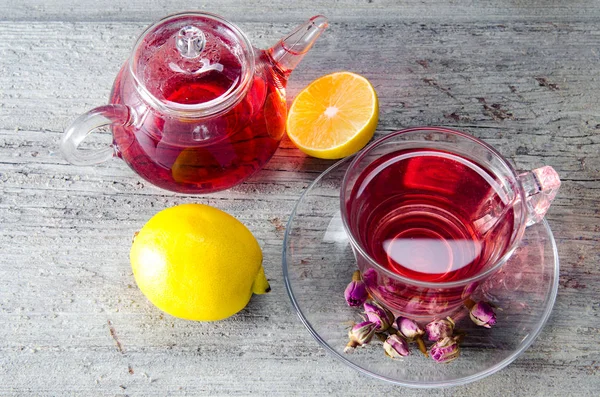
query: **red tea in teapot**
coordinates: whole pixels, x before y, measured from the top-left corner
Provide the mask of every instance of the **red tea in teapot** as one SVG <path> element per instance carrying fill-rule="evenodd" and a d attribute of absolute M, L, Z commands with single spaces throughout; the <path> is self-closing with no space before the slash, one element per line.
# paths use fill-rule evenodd
<path fill-rule="evenodd" d="M 114 140 L 119 150 L 118 155 L 130 165 L 140 176 L 158 186 L 169 190 L 190 193 L 201 191 L 207 193 L 230 188 L 260 169 L 275 152 L 285 131 L 285 122 L 287 109 L 280 82 L 271 76 L 260 77 L 256 76 L 248 94 L 236 105 L 225 114 L 214 117 L 199 124 L 186 120 L 166 118 L 151 111 L 139 125 L 113 127 Z M 209 72 L 205 78 L 195 82 L 171 81 L 165 94 L 166 99 L 176 103 L 187 104 L 204 103 L 222 96 L 233 83 L 219 72 Z M 115 93 L 111 99 L 113 103 L 130 103 L 132 98 L 121 98 L 119 93 Z"/>
<path fill-rule="evenodd" d="M 267 50 L 256 50 L 239 28 L 220 17 L 209 13 L 193 12 L 170 16 L 149 27 L 139 38 L 128 61 L 124 64 L 114 84 L 109 105 L 96 108 L 81 116 L 68 127 L 61 143 L 61 150 L 66 159 L 75 164 L 86 165 L 102 162 L 116 154 L 144 179 L 164 189 L 187 193 L 208 193 L 229 188 L 243 181 L 263 166 L 274 154 L 284 133 L 287 111 L 285 92 L 287 78 L 328 24 L 322 15 L 312 18 Z M 94 128 L 111 125 L 114 147 L 97 150 L 78 150 L 78 146 Z"/>

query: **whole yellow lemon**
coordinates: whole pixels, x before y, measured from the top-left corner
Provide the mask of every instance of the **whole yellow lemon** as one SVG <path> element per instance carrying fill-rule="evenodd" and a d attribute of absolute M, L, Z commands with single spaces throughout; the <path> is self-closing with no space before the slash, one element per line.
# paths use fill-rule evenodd
<path fill-rule="evenodd" d="M 184 204 L 160 211 L 148 221 L 135 237 L 130 253 L 130 259 L 135 279 L 140 289 L 149 300 L 160 309 L 179 318 L 202 321 L 213 321 L 226 318 L 243 309 L 250 300 L 252 293 L 261 294 L 270 290 L 262 265 L 262 253 L 258 243 L 252 234 L 242 223 L 232 216 L 211 206 L 199 204 Z"/>

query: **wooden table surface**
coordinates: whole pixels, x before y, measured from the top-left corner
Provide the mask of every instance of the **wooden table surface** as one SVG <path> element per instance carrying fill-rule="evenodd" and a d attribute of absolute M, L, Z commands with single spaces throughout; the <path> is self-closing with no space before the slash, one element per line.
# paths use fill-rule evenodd
<path fill-rule="evenodd" d="M 287 395 L 566 395 L 597 396 L 600 389 L 600 196 L 600 2 L 590 0 L 514 0 L 462 1 L 409 0 L 267 1 L 117 1 L 102 0 L 60 1 L 0 1 L 0 395 Z M 442 125 L 464 130 L 495 146 L 520 170 L 551 164 L 564 182 L 547 217 L 557 241 L 561 265 L 559 296 L 548 324 L 534 344 L 510 366 L 480 382 L 439 391 L 406 389 L 363 376 L 328 355 L 303 327 L 290 304 L 283 282 L 281 255 L 285 224 L 301 192 L 333 162 L 305 157 L 285 139 L 275 156 L 258 175 L 231 190 L 203 196 L 173 194 L 148 185 L 117 159 L 90 168 L 69 165 L 57 149 L 63 130 L 77 115 L 106 102 L 116 73 L 128 56 L 135 39 L 147 25 L 165 15 L 194 8 L 223 15 L 241 27 L 258 47 L 269 47 L 295 25 L 320 12 L 330 18 L 331 25 L 289 80 L 289 100 L 314 78 L 333 71 L 348 70 L 365 75 L 378 90 L 381 110 L 377 136 L 412 125 Z M 271 294 L 254 297 L 247 308 L 232 318 L 214 324 L 183 321 L 164 314 L 150 304 L 137 288 L 127 259 L 132 236 L 155 212 L 178 203 L 205 202 L 237 216 L 257 236 L 264 251 L 264 266 L 272 287 Z M 110 142 L 108 134 L 97 138 L 98 145 Z"/>

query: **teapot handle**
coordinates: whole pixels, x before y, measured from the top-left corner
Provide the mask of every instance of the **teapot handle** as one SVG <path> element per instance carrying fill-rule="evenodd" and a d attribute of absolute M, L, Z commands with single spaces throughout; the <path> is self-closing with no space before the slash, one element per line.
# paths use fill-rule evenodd
<path fill-rule="evenodd" d="M 112 145 L 100 149 L 90 150 L 78 150 L 78 147 L 89 134 L 100 127 L 116 125 L 124 126 L 130 124 L 130 110 L 128 106 L 117 104 L 113 104 L 95 108 L 80 116 L 66 129 L 60 144 L 60 148 L 63 155 L 66 160 L 75 165 L 91 165 L 100 163 L 106 161 L 114 156 L 115 150 Z"/>

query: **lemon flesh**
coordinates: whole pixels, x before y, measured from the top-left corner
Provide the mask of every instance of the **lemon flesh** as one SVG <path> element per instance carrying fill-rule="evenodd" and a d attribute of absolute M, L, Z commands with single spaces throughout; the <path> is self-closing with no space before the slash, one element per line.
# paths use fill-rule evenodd
<path fill-rule="evenodd" d="M 185 204 L 162 210 L 150 219 L 136 236 L 130 251 L 130 260 L 136 282 L 142 292 L 158 308 L 176 317 L 200 321 L 215 321 L 229 317 L 243 309 L 250 300 L 252 293 L 258 294 L 268 292 L 269 286 L 262 267 L 262 253 L 258 243 L 250 231 L 234 217 L 211 206 L 199 204 Z"/>
<path fill-rule="evenodd" d="M 378 98 L 375 90 L 367 79 L 357 74 L 349 72 L 336 72 L 316 79 L 297 95 L 290 108 L 286 125 L 289 138 L 300 150 L 311 156 L 326 159 L 337 159 L 352 155 L 364 147 L 373 136 L 378 123 L 379 109 Z"/>

